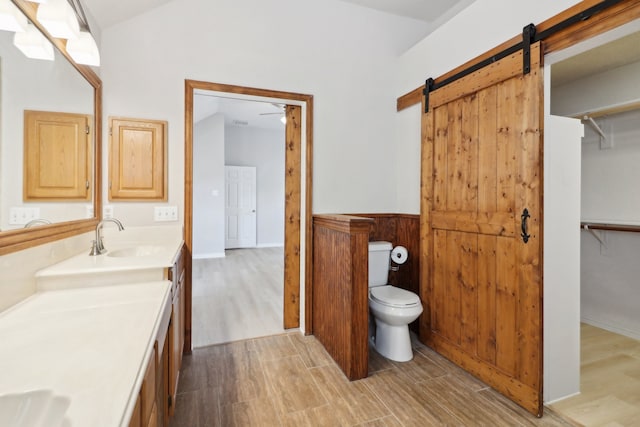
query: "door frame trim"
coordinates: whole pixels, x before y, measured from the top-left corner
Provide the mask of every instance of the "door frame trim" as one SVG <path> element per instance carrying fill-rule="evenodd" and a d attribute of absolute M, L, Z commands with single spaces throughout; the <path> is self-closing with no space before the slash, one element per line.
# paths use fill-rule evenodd
<path fill-rule="evenodd" d="M 279 91 L 218 83 L 185 79 L 185 136 L 184 223 L 184 239 L 187 252 L 185 265 L 186 283 L 185 295 L 186 301 L 185 342 L 185 351 L 190 353 L 192 344 L 192 262 L 193 228 L 193 99 L 194 91 L 198 89 L 249 97 L 274 99 L 286 103 L 291 100 L 297 105 L 303 105 L 306 109 L 306 115 L 304 119 L 306 144 L 305 145 L 306 154 L 304 159 L 299 160 L 305 164 L 304 188 L 305 198 L 304 233 L 300 234 L 304 250 L 304 282 L 305 334 L 312 334 L 311 307 L 312 295 L 312 193 L 313 101 L 313 95 Z M 296 314 L 300 312 L 300 277 L 294 282 L 299 284 L 296 290 L 298 296 L 292 299 L 285 297 L 285 303 L 294 304 L 297 309 Z M 300 326 L 299 315 L 296 319 L 290 320 L 284 319 L 284 328 L 295 328 Z M 285 220 L 285 237 L 289 232 L 290 223 Z M 285 258 L 288 255 L 300 258 L 300 253 L 290 254 L 285 253 Z M 283 313 L 287 313 L 286 306 Z"/>

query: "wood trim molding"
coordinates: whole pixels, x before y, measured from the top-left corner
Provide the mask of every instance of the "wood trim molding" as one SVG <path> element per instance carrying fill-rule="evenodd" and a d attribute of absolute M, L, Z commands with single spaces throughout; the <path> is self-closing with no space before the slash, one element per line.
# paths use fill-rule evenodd
<path fill-rule="evenodd" d="M 286 328 L 299 327 L 300 285 L 300 250 L 304 245 L 305 261 L 305 332 L 309 335 L 312 331 L 312 307 L 311 300 L 313 292 L 312 275 L 312 256 L 313 252 L 312 239 L 312 159 L 313 137 L 313 96 L 305 94 L 231 85 L 187 79 L 185 83 L 185 173 L 184 206 L 185 218 L 184 222 L 185 244 L 187 254 L 185 263 L 186 273 L 185 291 L 186 297 L 185 348 L 190 350 L 192 344 L 191 329 L 192 305 L 192 290 L 193 206 L 193 92 L 197 89 L 231 94 L 280 99 L 282 102 L 297 101 L 306 107 L 305 121 L 299 125 L 306 127 L 305 159 L 298 159 L 298 165 L 305 164 L 305 208 L 304 223 L 298 214 L 299 221 L 285 221 L 285 235 L 298 236 L 296 245 L 286 245 L 287 249 L 297 247 L 293 254 L 285 253 L 285 257 L 298 258 L 298 268 L 291 272 L 292 277 L 286 277 L 284 282 L 297 289 L 294 300 L 286 299 L 296 306 L 295 310 L 290 307 L 284 310 L 287 317 L 284 322 Z M 292 195 L 301 201 L 301 188 L 299 184 Z M 302 147 L 298 147 L 297 155 L 302 156 Z M 297 175 L 301 176 L 302 171 L 298 168 Z M 295 318 L 289 314 L 295 312 Z M 297 225 L 297 230 L 290 229 Z M 304 225 L 304 233 L 300 228 Z M 299 240 L 304 236 L 304 242 Z"/>
<path fill-rule="evenodd" d="M 632 21 L 640 17 L 640 0 L 625 0 L 597 14 L 586 20 L 575 24 L 543 40 L 543 54 L 548 54 L 566 48 L 595 36 Z M 498 53 L 519 42 L 523 37 L 519 34 L 444 74 L 435 79 L 436 84 L 476 64 L 494 56 Z M 575 5 L 537 25 L 536 28 L 538 33 L 548 29 L 568 18 L 586 10 L 602 2 L 598 0 L 585 0 Z M 397 98 L 397 112 L 401 111 L 407 108 L 420 103 L 425 85 L 423 85 Z"/>
<path fill-rule="evenodd" d="M 301 107 L 294 105 L 285 106 L 286 118 L 285 141 L 285 209 L 284 264 L 284 314 L 283 319 L 284 329 L 299 327 L 300 323 L 300 275 L 301 267 L 300 263 L 301 241 L 301 170 L 302 157 L 301 152 L 302 126 Z"/>
<path fill-rule="evenodd" d="M 313 217 L 314 225 L 326 228 L 330 230 L 346 233 L 355 232 L 369 232 L 370 226 L 374 222 L 372 218 L 368 218 L 360 216 L 337 214 L 325 214 L 323 215 L 316 215 Z"/>

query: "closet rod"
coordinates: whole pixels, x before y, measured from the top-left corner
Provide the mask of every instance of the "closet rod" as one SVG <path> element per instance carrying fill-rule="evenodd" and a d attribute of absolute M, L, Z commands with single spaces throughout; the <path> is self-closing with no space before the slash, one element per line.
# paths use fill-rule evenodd
<path fill-rule="evenodd" d="M 581 222 L 580 228 L 586 230 L 602 230 L 613 231 L 636 232 L 640 232 L 640 225 L 635 225 L 613 224 L 601 223 L 585 222 Z"/>

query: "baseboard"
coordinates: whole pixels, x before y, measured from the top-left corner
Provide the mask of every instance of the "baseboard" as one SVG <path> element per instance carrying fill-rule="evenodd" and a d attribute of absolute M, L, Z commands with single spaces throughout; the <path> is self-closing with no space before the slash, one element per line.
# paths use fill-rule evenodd
<path fill-rule="evenodd" d="M 632 338 L 640 341 L 640 332 L 636 331 L 629 330 L 625 328 L 620 327 L 586 317 L 581 317 L 581 322 L 618 334 Z"/>
<path fill-rule="evenodd" d="M 578 392 L 570 394 L 569 395 L 558 398 L 551 401 L 545 401 L 544 404 L 545 406 L 552 405 L 559 402 L 569 398 L 577 396 L 581 394 L 581 392 Z"/>
<path fill-rule="evenodd" d="M 284 244 L 282 243 L 261 243 L 256 245 L 257 248 L 265 248 L 280 247 L 284 247 Z"/>
<path fill-rule="evenodd" d="M 205 259 L 220 258 L 224 258 L 226 253 L 222 252 L 220 253 L 214 253 L 196 254 L 192 255 L 192 259 Z"/>

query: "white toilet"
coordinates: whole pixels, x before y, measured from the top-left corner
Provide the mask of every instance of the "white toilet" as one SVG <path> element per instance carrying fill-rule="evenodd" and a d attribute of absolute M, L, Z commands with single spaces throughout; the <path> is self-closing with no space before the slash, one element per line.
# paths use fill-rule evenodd
<path fill-rule="evenodd" d="M 369 292 L 368 303 L 371 313 L 369 320 L 369 341 L 379 354 L 391 360 L 402 362 L 411 360 L 413 356 L 409 333 L 408 324 L 414 321 L 422 313 L 423 308 L 419 298 L 415 293 L 389 285 L 388 284 L 388 274 L 390 267 L 390 257 L 392 249 L 392 243 L 383 241 L 369 242 L 368 270 L 369 274 Z"/>

